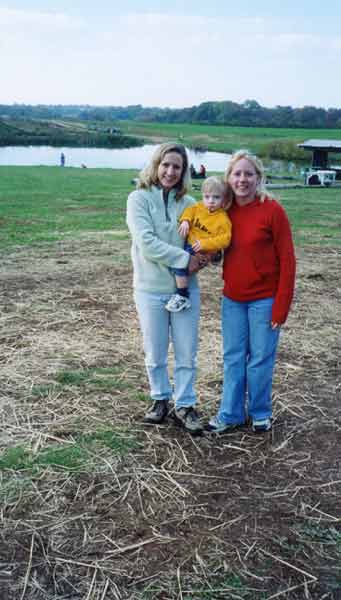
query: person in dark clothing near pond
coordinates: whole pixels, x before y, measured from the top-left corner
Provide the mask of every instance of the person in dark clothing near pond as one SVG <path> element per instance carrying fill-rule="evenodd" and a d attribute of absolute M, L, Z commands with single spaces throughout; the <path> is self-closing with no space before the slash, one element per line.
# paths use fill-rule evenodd
<path fill-rule="evenodd" d="M 204 165 L 202 164 L 201 163 L 199 170 L 199 176 L 203 178 L 207 177 L 206 176 L 206 169 Z"/>

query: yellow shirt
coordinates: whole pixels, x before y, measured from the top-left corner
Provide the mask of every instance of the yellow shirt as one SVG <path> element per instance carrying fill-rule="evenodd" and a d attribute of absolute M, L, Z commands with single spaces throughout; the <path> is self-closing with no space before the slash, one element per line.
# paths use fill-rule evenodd
<path fill-rule="evenodd" d="M 185 209 L 181 215 L 180 222 L 184 221 L 188 221 L 190 226 L 187 238 L 187 242 L 192 245 L 195 241 L 200 240 L 202 250 L 208 252 L 215 252 L 225 248 L 230 245 L 232 227 L 231 222 L 225 210 L 220 208 L 211 213 L 202 202 L 200 202 Z"/>

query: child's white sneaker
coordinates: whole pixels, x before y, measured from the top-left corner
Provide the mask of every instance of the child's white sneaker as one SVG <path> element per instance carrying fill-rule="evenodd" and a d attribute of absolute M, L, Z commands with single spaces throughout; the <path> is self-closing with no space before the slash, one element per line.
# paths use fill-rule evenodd
<path fill-rule="evenodd" d="M 191 307 L 191 303 L 188 297 L 182 296 L 179 294 L 173 294 L 167 303 L 165 307 L 169 312 L 178 312 L 183 310 L 188 309 Z"/>

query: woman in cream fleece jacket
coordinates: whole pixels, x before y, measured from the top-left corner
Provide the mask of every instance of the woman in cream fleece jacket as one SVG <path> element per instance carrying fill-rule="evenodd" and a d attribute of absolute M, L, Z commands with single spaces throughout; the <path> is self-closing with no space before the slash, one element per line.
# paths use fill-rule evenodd
<path fill-rule="evenodd" d="M 202 427 L 194 406 L 196 402 L 196 395 L 194 387 L 196 372 L 196 362 L 200 305 L 200 294 L 195 274 L 191 276 L 189 285 L 191 290 L 192 307 L 188 310 L 170 314 L 165 307 L 175 289 L 175 281 L 170 269 L 189 267 L 189 272 L 194 273 L 207 263 L 207 258 L 201 255 L 191 256 L 183 249 L 183 241 L 178 232 L 178 220 L 184 209 L 196 202 L 186 194 L 190 182 L 188 159 L 185 148 L 180 144 L 166 143 L 158 147 L 153 156 L 150 163 L 140 174 L 138 188 L 129 195 L 127 207 L 127 223 L 132 239 L 132 248 L 131 252 L 134 272 L 134 296 L 143 338 L 146 368 L 149 381 L 152 404 L 144 419 L 145 423 L 160 424 L 165 420 L 169 412 L 169 402 L 174 395 L 174 408 L 173 416 L 176 421 L 192 434 L 201 434 Z M 175 359 L 174 374 L 174 394 L 168 371 L 168 356 L 170 340 L 173 346 Z"/>

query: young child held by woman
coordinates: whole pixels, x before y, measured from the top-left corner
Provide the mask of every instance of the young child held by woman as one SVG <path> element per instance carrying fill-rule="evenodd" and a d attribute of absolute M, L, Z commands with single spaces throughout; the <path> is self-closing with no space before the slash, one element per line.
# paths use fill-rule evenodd
<path fill-rule="evenodd" d="M 229 246 L 231 239 L 231 222 L 224 207 L 228 192 L 228 187 L 220 178 L 213 176 L 206 179 L 202 186 L 202 201 L 185 209 L 180 218 L 179 233 L 186 241 L 184 249 L 192 255 L 199 253 L 209 254 L 212 262 L 219 262 L 222 250 Z M 190 308 L 191 304 L 189 296 L 188 283 L 188 269 L 171 269 L 175 276 L 176 290 L 166 305 L 166 309 L 170 312 L 177 312 Z"/>

